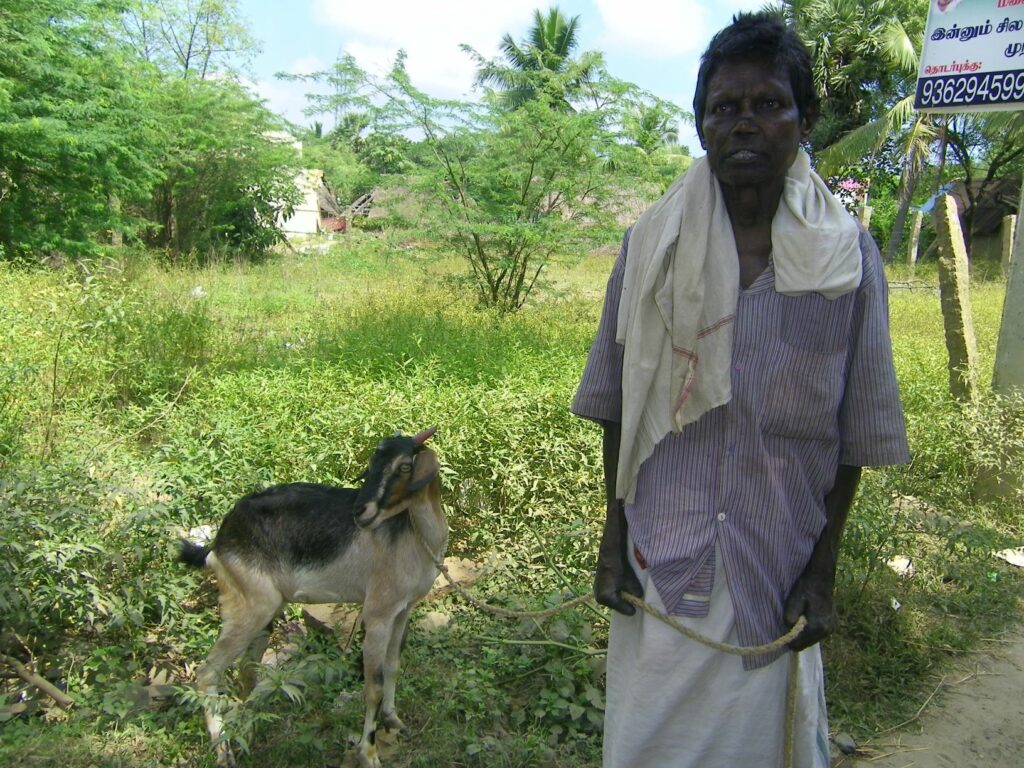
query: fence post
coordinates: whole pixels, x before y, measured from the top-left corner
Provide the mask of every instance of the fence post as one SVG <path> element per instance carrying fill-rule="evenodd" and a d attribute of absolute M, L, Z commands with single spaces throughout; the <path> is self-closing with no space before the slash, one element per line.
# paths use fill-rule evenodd
<path fill-rule="evenodd" d="M 1024 189 L 1022 189 L 1018 215 L 1005 217 L 1003 223 L 1003 251 L 1002 264 L 1007 277 L 1006 289 L 993 374 L 993 388 L 996 393 L 1008 397 L 1024 397 L 1024 262 L 1023 228 L 1016 225 L 1024 214 Z M 1001 448 L 998 465 L 984 470 L 975 485 L 976 493 L 983 497 L 1010 498 L 1024 487 L 1024 477 L 1011 469 L 1016 461 L 1019 468 L 1020 450 L 997 445 L 997 451 Z"/>
<path fill-rule="evenodd" d="M 920 236 L 923 220 L 923 211 L 915 211 L 913 215 L 913 222 L 911 228 L 911 232 L 908 244 L 908 264 L 911 274 L 913 274 L 916 266 L 918 255 Z"/>
<path fill-rule="evenodd" d="M 934 217 L 939 246 L 939 273 L 941 301 L 945 331 L 951 392 L 958 399 L 964 401 L 970 400 L 975 396 L 977 377 L 977 348 L 969 295 L 969 273 L 967 253 L 956 203 L 950 195 L 943 195 L 938 198 L 934 213 Z"/>
<path fill-rule="evenodd" d="M 1004 216 L 1002 226 L 1002 244 L 1001 261 L 1002 273 L 1005 279 L 1009 277 L 1014 249 L 1014 244 L 1017 221 L 1017 216 L 1011 214 Z"/>

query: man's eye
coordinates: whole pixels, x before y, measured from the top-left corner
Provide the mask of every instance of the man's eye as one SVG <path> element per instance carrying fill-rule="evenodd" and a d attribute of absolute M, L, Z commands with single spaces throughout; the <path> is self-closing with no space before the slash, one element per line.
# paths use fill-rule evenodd
<path fill-rule="evenodd" d="M 770 98 L 763 100 L 763 106 L 768 109 L 777 109 L 780 105 L 779 99 Z"/>
<path fill-rule="evenodd" d="M 728 103 L 719 103 L 712 106 L 712 113 L 724 113 L 730 111 L 732 105 Z"/>

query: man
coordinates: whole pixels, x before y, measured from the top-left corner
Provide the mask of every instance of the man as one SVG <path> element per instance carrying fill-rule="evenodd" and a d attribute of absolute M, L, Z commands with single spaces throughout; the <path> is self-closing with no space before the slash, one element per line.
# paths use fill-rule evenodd
<path fill-rule="evenodd" d="M 603 425 L 607 512 L 595 579 L 597 601 L 614 609 L 609 639 L 604 768 L 739 768 L 781 765 L 788 674 L 779 652 L 738 659 L 696 644 L 624 601 L 622 593 L 636 595 L 715 641 L 748 646 L 769 643 L 804 615 L 808 625 L 790 646 L 800 652 L 794 766 L 828 768 L 829 755 L 820 650 L 816 644 L 834 630 L 832 595 L 840 536 L 863 467 L 909 460 L 888 332 L 886 286 L 877 247 L 826 189 L 800 148 L 815 123 L 818 107 L 807 50 L 776 15 L 741 15 L 715 36 L 701 61 L 694 105 L 698 134 L 707 153 L 628 232 L 609 281 L 602 320 L 572 410 Z"/>

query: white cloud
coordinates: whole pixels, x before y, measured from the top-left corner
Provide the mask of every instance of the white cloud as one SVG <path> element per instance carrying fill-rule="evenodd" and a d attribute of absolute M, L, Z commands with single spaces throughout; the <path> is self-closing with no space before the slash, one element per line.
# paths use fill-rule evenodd
<path fill-rule="evenodd" d="M 364 69 L 380 74 L 390 67 L 399 48 L 407 52 L 406 66 L 415 85 L 434 96 L 459 96 L 471 88 L 475 68 L 473 60 L 458 47 L 464 43 L 470 45 L 486 56 L 496 55 L 501 36 L 507 32 L 518 38 L 531 22 L 533 10 L 538 7 L 537 0 L 505 0 L 501 2 L 483 2 L 479 0 L 447 0 L 443 3 L 414 0 L 360 0 L 314 0 L 312 10 L 315 20 L 341 36 L 344 51 L 353 55 Z"/>
<path fill-rule="evenodd" d="M 305 96 L 311 85 L 305 83 L 275 80 L 259 80 L 252 83 L 252 87 L 258 97 L 267 101 L 271 109 L 291 121 L 303 125 L 311 123 L 314 118 L 308 118 L 302 113 L 307 104 Z"/>
<path fill-rule="evenodd" d="M 594 0 L 605 31 L 600 42 L 601 47 L 628 49 L 633 55 L 655 59 L 662 59 L 694 53 L 705 46 L 713 30 L 709 29 L 708 11 L 700 0 L 631 0 L 627 3 L 620 0 Z"/>
<path fill-rule="evenodd" d="M 718 7 L 729 12 L 731 19 L 731 14 L 740 11 L 745 11 L 749 12 L 761 10 L 765 4 L 762 0 L 717 0 Z"/>
<path fill-rule="evenodd" d="M 290 63 L 286 70 L 290 74 L 297 75 L 310 74 L 325 69 L 328 65 L 316 56 L 307 56 L 296 59 Z"/>

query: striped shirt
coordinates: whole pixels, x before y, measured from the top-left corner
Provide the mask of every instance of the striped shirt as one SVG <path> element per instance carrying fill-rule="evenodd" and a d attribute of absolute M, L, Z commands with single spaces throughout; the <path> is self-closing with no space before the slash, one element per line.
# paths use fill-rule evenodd
<path fill-rule="evenodd" d="M 867 233 L 861 233 L 863 276 L 858 289 L 831 301 L 816 293 L 793 297 L 775 292 L 772 265 L 739 294 L 733 341 L 730 402 L 706 413 L 697 421 L 665 437 L 639 469 L 635 500 L 625 508 L 630 535 L 670 613 L 696 617 L 707 615 L 718 546 L 735 610 L 738 636 L 742 645 L 766 644 L 784 632 L 783 601 L 806 565 L 826 521 L 824 498 L 831 489 L 839 465 L 878 466 L 909 461 L 904 420 L 894 370 L 888 324 L 887 287 L 877 246 Z M 614 340 L 626 253 L 625 239 L 609 279 L 601 321 L 571 411 L 594 421 L 620 422 L 623 347 Z M 761 666 L 776 657 L 752 657 L 747 667 Z"/>

